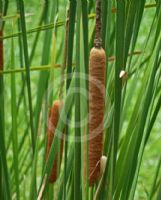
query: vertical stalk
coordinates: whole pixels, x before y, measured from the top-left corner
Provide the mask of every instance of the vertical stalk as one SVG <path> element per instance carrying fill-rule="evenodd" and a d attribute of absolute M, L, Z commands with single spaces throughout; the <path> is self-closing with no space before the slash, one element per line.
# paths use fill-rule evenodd
<path fill-rule="evenodd" d="M 75 23 L 76 7 L 76 0 L 68 0 L 70 1 L 69 16 L 69 27 L 68 42 L 68 49 L 67 64 L 67 76 L 70 76 L 72 72 L 72 63 L 73 53 L 74 39 L 74 35 Z M 68 90 L 71 80 L 72 79 L 68 77 L 67 80 L 66 89 Z"/>
<path fill-rule="evenodd" d="M 87 0 L 81 0 L 82 14 L 83 38 L 83 43 L 81 47 L 80 45 L 80 48 L 83 47 L 84 59 L 80 64 L 81 65 L 80 70 L 82 74 L 82 71 L 85 75 L 85 77 L 88 77 L 89 67 L 89 43 L 88 39 L 89 41 L 88 33 L 89 35 L 88 26 L 88 4 Z M 85 102 L 83 102 L 84 97 L 80 97 L 81 105 L 81 111 L 80 116 L 81 114 L 81 119 L 84 119 L 86 115 L 88 112 L 88 79 L 86 80 L 82 80 L 80 79 L 81 90 L 83 86 L 86 91 L 85 96 Z M 82 144 L 82 156 L 84 160 L 88 160 L 88 140 L 85 140 Z M 88 179 L 86 178 L 86 181 L 84 177 L 85 182 L 84 187 L 82 183 L 82 198 L 88 200 L 88 188 L 89 190 L 88 183 Z M 83 178 L 84 176 L 85 171 L 87 175 L 85 176 L 88 177 L 88 162 L 86 162 L 87 164 L 82 173 Z M 86 128 L 87 129 L 88 129 L 86 124 L 82 130 L 82 134 Z M 88 131 L 89 130 L 87 130 L 86 131 L 85 135 Z M 85 82 L 85 86 L 83 82 L 83 81 Z M 84 136 L 87 138 L 87 135 Z M 83 191 L 83 187 L 84 189 L 84 194 Z M 84 151 L 86 152 L 85 154 Z M 85 148 L 85 150 L 83 149 Z"/>
<path fill-rule="evenodd" d="M 96 27 L 95 34 L 94 45 L 96 48 L 100 48 L 102 47 L 102 43 L 101 30 L 102 25 L 101 18 L 101 0 L 97 0 L 96 3 Z"/>
<path fill-rule="evenodd" d="M 64 87 L 64 81 L 65 83 L 64 78 L 65 80 L 64 73 L 66 68 L 67 62 L 68 45 L 68 41 L 69 25 L 69 10 L 67 10 L 66 19 L 65 30 L 64 45 L 63 61 L 62 65 L 61 66 L 61 84 L 59 94 L 59 99 L 61 100 L 63 99 Z"/>
<path fill-rule="evenodd" d="M 107 14 L 108 10 L 108 0 L 103 0 L 102 3 L 102 46 L 105 50 L 106 40 L 106 34 L 107 28 L 106 30 L 107 24 L 107 20 L 108 12 Z"/>
<path fill-rule="evenodd" d="M 114 121 L 113 144 L 113 167 L 112 165 L 113 171 L 112 178 L 114 182 L 115 172 L 116 162 L 117 154 L 118 144 L 120 129 L 120 118 L 121 100 L 121 80 L 119 77 L 120 70 L 124 68 L 124 38 L 125 14 L 125 1 L 123 0 L 121 1 L 117 1 L 117 8 L 116 27 L 116 55 L 115 74 L 115 82 L 114 101 Z"/>
<path fill-rule="evenodd" d="M 10 200 L 11 199 L 11 195 L 9 182 L 8 169 L 6 157 L 5 137 L 4 119 L 4 84 L 3 75 L 0 75 L 0 158 L 1 172 L 3 172 L 2 176 L 1 177 L 4 185 L 4 189 L 3 194 L 5 194 L 6 198 Z M 0 70 L 3 70 L 4 63 L 3 62 L 3 41 L 4 40 L 0 39 Z M 4 35 L 3 34 L 2 23 L 3 7 L 2 0 L 0 2 L 0 36 Z"/>
<path fill-rule="evenodd" d="M 16 102 L 16 87 L 15 74 L 11 74 L 11 104 L 12 122 L 12 131 L 11 136 L 12 134 L 13 153 L 13 161 L 14 171 L 16 187 L 16 196 L 17 200 L 21 199 L 20 198 L 19 189 L 19 172 L 18 167 L 19 169 L 18 160 L 18 147 L 17 130 L 17 121 Z M 12 37 L 11 46 L 11 66 L 13 66 L 12 68 L 14 68 L 14 63 L 15 63 L 14 58 L 14 42 Z"/>
<path fill-rule="evenodd" d="M 3 11 L 3 16 L 6 16 L 7 15 L 8 5 L 9 1 L 7 0 L 5 0 Z M 3 21 L 2 28 L 3 29 L 5 25 L 5 21 Z"/>
<path fill-rule="evenodd" d="M 29 108 L 30 118 L 30 122 L 31 136 L 32 144 L 33 154 L 35 150 L 35 137 L 34 132 L 33 119 L 33 115 L 32 100 L 31 89 L 30 72 L 29 53 L 28 55 L 28 45 L 26 31 L 25 13 L 24 8 L 24 4 L 23 0 L 17 0 L 17 1 L 19 8 L 21 18 L 20 19 L 22 32 L 22 36 L 24 51 L 24 58 L 26 70 L 26 78 L 27 86 L 28 96 Z"/>
<path fill-rule="evenodd" d="M 37 44 L 41 31 L 40 31 L 36 32 L 36 33 L 32 47 L 32 49 L 30 54 L 30 58 L 29 61 L 30 59 L 30 64 L 31 64 L 33 59 Z M 45 13 L 46 11 L 47 2 L 48 1 L 44 0 L 42 13 L 41 14 L 40 19 L 38 23 L 38 26 L 41 26 L 44 20 Z"/>
<path fill-rule="evenodd" d="M 73 49 L 74 43 L 74 34 L 75 24 L 76 8 L 76 0 L 69 0 L 69 26 L 68 41 L 68 45 L 67 50 L 68 48 L 67 57 L 67 74 L 66 87 L 66 91 L 68 91 L 70 84 L 71 80 L 72 68 Z M 65 163 L 68 163 L 66 162 L 67 160 L 68 144 L 67 138 L 68 136 L 69 127 L 70 126 L 66 125 L 65 138 L 65 151 L 64 149 L 65 157 Z M 66 186 L 64 186 L 64 200 L 65 200 L 66 194 Z M 70 116 L 70 113 L 69 111 L 67 118 L 71 117 Z"/>
<path fill-rule="evenodd" d="M 67 10 L 66 23 L 65 32 L 65 36 L 64 53 L 63 62 L 61 74 L 61 85 L 59 97 L 61 99 L 63 98 L 64 88 L 65 77 L 64 74 L 67 63 L 68 46 L 68 41 L 69 25 L 69 10 Z M 66 192 L 67 176 L 67 172 L 66 174 L 67 170 L 67 142 L 65 139 L 64 146 L 65 151 L 64 156 L 64 174 L 63 191 L 63 199 L 66 200 Z M 65 138 L 66 136 L 66 129 L 65 131 Z"/>
<path fill-rule="evenodd" d="M 75 86 L 75 142 L 74 161 L 74 199 L 76 200 L 76 199 L 80 200 L 82 195 L 81 194 L 81 141 L 79 141 L 81 135 L 80 122 L 80 25 L 81 11 L 80 6 L 81 8 L 81 1 L 79 0 L 77 2 L 77 14 L 76 33 L 76 66 L 75 73 L 76 71 Z"/>
<path fill-rule="evenodd" d="M 89 57 L 88 39 L 88 5 L 87 0 L 82 0 L 82 4 L 81 2 L 82 8 L 82 17 L 83 31 L 83 35 L 84 51 L 84 55 L 85 71 L 86 75 L 88 75 L 88 71 Z M 87 79 L 86 83 L 87 91 L 88 89 L 88 81 Z"/>

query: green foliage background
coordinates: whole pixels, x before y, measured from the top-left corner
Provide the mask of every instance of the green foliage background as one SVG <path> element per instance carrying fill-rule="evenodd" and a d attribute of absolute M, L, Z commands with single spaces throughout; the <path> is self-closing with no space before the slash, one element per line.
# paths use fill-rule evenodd
<path fill-rule="evenodd" d="M 1 72 L 0 77 L 5 82 L 0 86 L 1 95 L 1 118 L 0 135 L 4 136 L 0 148 L 0 172 L 0 199 L 36 199 L 39 194 L 45 171 L 49 173 L 56 151 L 59 147 L 59 141 L 54 140 L 49 160 L 45 166 L 46 125 L 47 113 L 54 99 L 58 99 L 59 84 L 55 83 L 61 75 L 61 68 L 53 68 L 55 64 L 62 65 L 64 56 L 65 25 L 67 8 L 71 8 L 72 13 L 76 10 L 76 23 L 73 18 L 69 18 L 69 29 L 74 28 L 74 39 L 71 32 L 68 39 L 68 57 L 66 73 L 72 71 L 72 63 L 76 64 L 77 70 L 87 74 L 88 50 L 93 46 L 94 22 L 95 5 L 91 1 L 77 0 L 77 4 L 81 8 L 75 8 L 75 1 L 56 0 L 52 1 L 44 1 L 24 0 L 24 13 L 22 0 L 8 1 L 7 12 L 3 19 L 5 23 L 3 34 L 4 56 L 4 76 Z M 161 46 L 161 2 L 146 0 L 139 4 L 137 0 L 117 1 L 104 0 L 102 5 L 107 5 L 107 9 L 103 14 L 103 19 L 107 18 L 106 30 L 103 26 L 106 39 L 103 43 L 108 57 L 116 56 L 116 61 L 108 63 L 106 93 L 108 97 L 106 101 L 106 118 L 109 122 L 107 128 L 105 125 L 105 148 L 104 153 L 109 159 L 105 175 L 109 183 L 108 187 L 102 187 L 98 199 L 119 199 L 123 200 L 132 199 L 160 199 L 161 177 L 160 171 L 156 177 L 156 183 L 154 180 L 156 171 L 160 166 L 159 160 L 161 155 L 160 135 L 161 123 L 160 103 L 157 104 L 161 94 L 160 70 Z M 80 146 L 83 150 L 83 144 L 79 145 L 68 142 L 67 159 L 63 160 L 60 177 L 54 186 L 47 184 L 43 199 L 77 199 L 74 195 L 78 191 L 79 199 L 93 199 L 97 186 L 93 189 L 89 188 L 85 192 L 83 181 L 83 157 L 76 159 L 80 152 Z M 158 113 L 143 152 L 143 156 L 138 174 L 134 170 L 132 174 L 137 176 L 136 188 L 132 185 L 134 178 L 129 183 L 130 175 L 125 172 L 134 167 L 137 162 L 130 161 L 130 156 L 134 147 L 139 150 L 137 155 L 141 155 L 141 145 L 144 140 L 155 110 Z M 72 94 L 65 102 L 65 109 L 70 111 L 71 117 L 71 123 L 68 128 L 68 134 L 74 137 L 76 133 L 84 134 L 84 126 L 76 131 L 74 126 L 75 120 L 74 105 L 71 111 L 71 105 L 78 102 L 73 100 Z M 122 98 L 126 103 L 117 116 L 116 109 L 121 107 L 121 90 L 119 90 L 121 82 L 115 77 L 115 69 L 124 69 L 129 73 L 126 90 L 122 89 Z M 139 27 L 129 28 L 132 24 L 133 12 L 139 15 L 137 10 L 140 4 L 149 5 L 144 11 Z M 83 96 L 77 96 L 80 101 L 80 113 L 75 117 L 82 119 L 87 113 L 87 103 Z M 139 133 L 139 121 L 146 119 L 142 129 L 143 137 L 137 138 L 141 143 L 138 148 L 134 144 L 136 133 Z M 157 55 L 159 64 L 155 73 L 154 83 L 150 94 L 150 78 L 156 65 Z M 124 59 L 121 55 L 126 52 L 140 52 L 136 55 L 128 56 L 126 64 L 122 66 Z M 33 120 L 33 131 L 35 143 L 34 154 L 30 119 Z M 145 98 L 150 100 L 146 116 L 142 115 L 147 102 Z M 45 97 L 47 84 L 53 88 L 52 92 Z M 116 153 L 111 153 L 115 144 L 117 147 L 117 131 L 118 133 L 118 148 Z M 116 174 L 112 171 L 113 167 L 112 157 L 116 162 Z M 88 19 L 86 15 L 86 5 L 91 6 Z M 75 166 L 81 166 L 81 174 L 75 174 L 77 170 Z M 133 38 L 138 33 L 137 41 L 132 40 L 128 41 L 128 36 Z M 80 81 L 80 87 L 86 88 L 85 81 Z M 70 176 L 64 176 L 65 165 Z M 44 7 L 45 8 L 42 23 L 39 25 Z M 117 7 L 117 13 L 108 12 Z M 61 131 L 64 125 L 61 121 L 59 127 Z M 34 47 L 34 41 L 38 33 L 38 39 Z M 88 34 L 88 43 L 83 43 L 83 39 L 87 39 Z M 49 2 L 48 7 L 44 6 L 44 2 Z M 3 10 L 7 4 L 6 0 L 3 4 Z M 19 68 L 24 72 L 14 72 Z M 120 126 L 116 125 L 116 120 L 120 121 Z M 17 11 L 17 7 L 20 8 L 20 16 Z M 85 27 L 88 21 L 88 33 Z M 126 189 L 126 181 L 128 186 L 133 188 Z M 3 158 L 5 154 L 7 167 Z M 85 15 L 82 21 L 82 10 Z M 125 34 L 123 42 L 121 34 Z M 76 79 L 72 77 L 72 85 Z M 110 138 L 112 138 L 112 148 L 110 144 Z M 113 186 L 112 180 L 117 181 Z M 23 13 L 26 17 L 23 22 Z M 81 191 L 78 184 L 80 180 Z M 46 28 L 41 31 L 41 26 Z M 64 98 L 68 95 L 64 92 Z M 27 53 L 23 50 L 28 48 Z M 31 88 L 31 99 L 29 94 Z M 72 39 L 75 40 L 72 46 Z M 133 10 L 129 9 L 133 5 Z M 35 51 L 31 54 L 35 46 Z M 119 88 L 115 87 L 119 83 Z M 30 102 L 32 102 L 32 112 Z M 2 100 L 4 98 L 4 106 Z M 4 115 L 2 111 L 4 107 Z M 127 145 L 123 142 L 127 141 Z"/>

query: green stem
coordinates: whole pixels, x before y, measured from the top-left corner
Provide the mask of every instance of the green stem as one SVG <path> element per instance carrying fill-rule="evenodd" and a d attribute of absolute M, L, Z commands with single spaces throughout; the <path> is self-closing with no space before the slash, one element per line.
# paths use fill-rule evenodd
<path fill-rule="evenodd" d="M 33 115 L 32 100 L 31 89 L 30 72 L 30 67 L 28 51 L 28 47 L 26 31 L 25 13 L 24 8 L 24 4 L 23 0 L 17 0 L 17 4 L 18 2 L 21 18 L 21 24 L 22 32 L 22 36 L 24 51 L 24 56 L 26 71 L 26 79 L 27 85 L 28 97 L 29 105 L 30 121 L 31 137 L 32 142 L 33 154 L 35 150 L 35 137 L 34 132 L 33 119 Z"/>
<path fill-rule="evenodd" d="M 81 200 L 81 160 L 81 141 L 79 141 L 81 137 L 80 118 L 80 25 L 81 11 L 80 6 L 81 8 L 81 4 L 80 0 L 78 0 L 77 3 L 77 17 L 76 36 L 76 66 L 75 73 L 76 71 L 75 86 L 75 142 L 74 161 L 74 199 L 77 200 Z"/>

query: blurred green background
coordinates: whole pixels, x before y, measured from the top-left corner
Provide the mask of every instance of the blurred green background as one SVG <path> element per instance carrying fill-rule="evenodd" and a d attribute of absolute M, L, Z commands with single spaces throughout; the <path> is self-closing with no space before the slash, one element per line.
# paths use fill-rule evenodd
<path fill-rule="evenodd" d="M 161 151 L 161 111 L 158 116 L 149 139 L 145 151 L 141 167 L 136 194 L 136 199 L 142 200 L 147 199 L 147 192 L 150 188 L 153 180 L 157 162 Z M 10 167 L 12 166 L 13 156 L 10 139 L 11 125 L 11 109 L 10 105 L 11 99 L 11 94 L 10 87 L 11 83 L 10 74 L 4 75 L 5 95 L 5 136 L 7 147 L 7 160 Z M 27 30 L 31 30 L 37 27 L 39 22 L 44 3 L 42 0 L 38 1 L 34 0 L 24 0 L 25 6 L 26 20 Z M 48 64 L 52 64 L 54 55 L 56 55 L 55 64 L 62 64 L 63 48 L 62 42 L 64 35 L 64 26 L 59 26 L 55 32 L 52 28 L 51 30 L 52 34 L 55 33 L 55 39 L 51 38 L 51 43 L 49 51 L 49 57 Z M 145 9 L 139 34 L 135 51 L 142 51 L 142 48 L 146 41 L 150 26 L 149 26 L 152 22 L 155 11 L 155 7 Z M 5 21 L 6 25 L 5 24 L 4 36 L 9 36 L 15 33 L 18 33 L 17 20 L 17 10 L 15 0 L 10 0 L 7 14 L 8 18 L 7 17 Z M 44 39 L 46 30 L 44 31 L 40 31 L 40 34 L 33 58 L 32 62 L 29 64 L 33 67 L 40 66 L 42 65 L 42 56 Z M 28 119 L 29 113 L 25 112 L 24 105 L 28 106 L 28 102 L 24 102 L 24 104 L 20 105 L 20 111 L 18 115 L 18 141 L 21 141 L 23 134 L 26 129 L 26 123 L 28 123 Z M 30 147 L 31 143 L 30 138 L 26 138 L 24 142 L 23 149 L 20 154 L 22 165 L 23 171 L 30 167 L 29 161 L 32 155 Z M 5 65 L 4 70 L 8 70 L 11 69 L 11 49 L 12 41 L 11 37 L 4 40 L 4 61 Z M 33 107 L 35 107 L 36 101 L 37 88 L 39 73 L 39 71 L 31 71 L 31 81 L 32 95 Z M 57 20 L 61 22 L 65 22 L 66 11 L 68 6 L 68 2 L 64 0 L 59 0 L 59 11 L 57 15 Z M 15 68 L 25 67 L 21 66 L 19 52 L 18 37 L 14 37 L 14 44 Z M 28 195 L 27 189 L 30 181 L 28 178 L 28 174 L 31 172 L 31 168 L 28 172 L 20 177 L 25 180 L 21 182 L 25 191 L 20 190 L 23 196 L 25 192 L 26 199 Z M 22 73 L 16 73 L 16 84 L 17 94 L 20 94 L 22 87 Z M 35 38 L 36 32 L 27 35 L 29 55 L 31 53 L 33 42 Z M 39 157 L 41 158 L 38 162 L 38 169 L 40 164 L 41 165 L 43 152 L 40 151 Z M 132 109 L 128 108 L 128 114 L 126 117 L 128 122 L 128 116 L 130 116 Z M 54 78 L 59 74 L 59 70 L 57 68 L 54 73 Z M 147 4 L 155 3 L 155 1 L 147 0 Z M 134 65 L 137 60 L 140 55 L 136 55 Z M 10 176 L 13 176 L 13 169 L 10 173 Z M 148 55 L 149 52 L 141 52 Z M 125 128 L 127 123 L 124 123 Z M 54 50 L 51 49 L 55 46 Z M 135 103 L 135 98 L 133 100 Z M 42 136 L 40 132 L 40 137 Z M 41 171 L 41 166 L 39 170 Z M 75 55 L 74 58 L 75 61 Z M 25 93 L 26 96 L 26 90 Z"/>

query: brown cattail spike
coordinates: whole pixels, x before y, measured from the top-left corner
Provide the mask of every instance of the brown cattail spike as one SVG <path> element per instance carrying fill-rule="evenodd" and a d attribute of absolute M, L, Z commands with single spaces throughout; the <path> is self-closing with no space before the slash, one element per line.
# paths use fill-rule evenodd
<path fill-rule="evenodd" d="M 90 53 L 89 66 L 89 147 L 88 152 L 89 160 L 88 167 L 89 185 L 93 185 L 98 179 L 100 175 L 100 160 L 102 155 L 103 143 L 104 115 L 104 111 L 105 81 L 105 75 L 106 57 L 105 52 L 102 48 L 101 29 L 101 0 L 96 0 L 96 28 L 95 32 L 94 49 L 93 47 Z"/>
<path fill-rule="evenodd" d="M 49 113 L 48 124 L 47 131 L 47 135 L 48 139 L 47 146 L 46 159 L 48 159 L 48 157 L 52 142 L 54 138 L 54 136 L 58 121 L 59 121 L 59 114 L 60 110 L 63 105 L 62 101 L 56 100 L 53 104 L 51 109 Z M 53 165 L 51 173 L 49 177 L 49 182 L 53 183 L 54 182 L 57 180 L 57 176 L 58 158 L 58 154 L 57 154 L 55 159 Z M 61 163 L 63 151 L 63 141 L 64 139 L 62 135 L 60 146 L 60 165 Z"/>
<path fill-rule="evenodd" d="M 93 47 L 90 53 L 89 68 L 89 164 L 88 162 L 89 168 L 88 174 L 89 178 L 89 184 L 92 185 L 97 181 L 100 175 L 100 160 L 102 155 L 103 143 L 103 132 L 104 126 L 103 128 L 104 114 L 104 106 L 105 86 L 104 88 L 105 82 L 105 74 L 106 58 L 105 51 L 101 48 L 97 48 Z"/>

